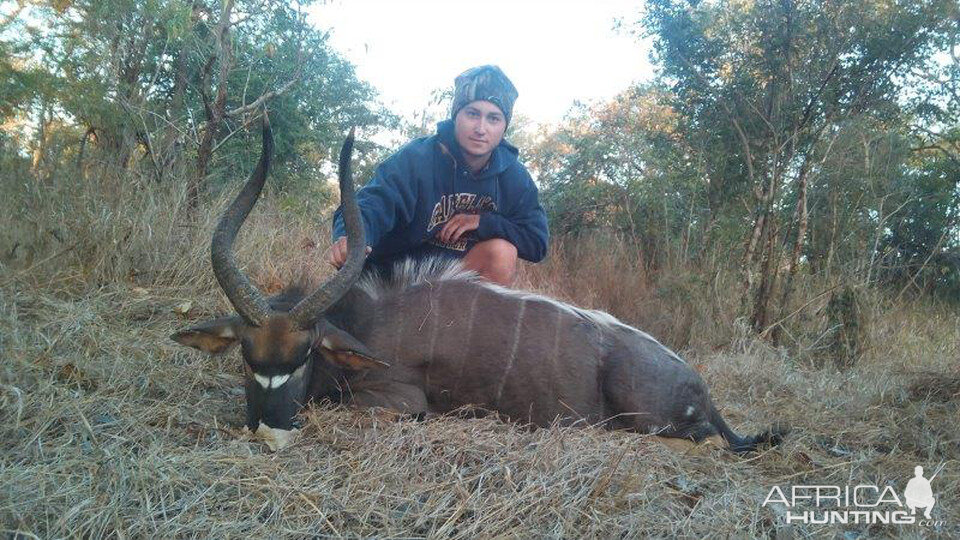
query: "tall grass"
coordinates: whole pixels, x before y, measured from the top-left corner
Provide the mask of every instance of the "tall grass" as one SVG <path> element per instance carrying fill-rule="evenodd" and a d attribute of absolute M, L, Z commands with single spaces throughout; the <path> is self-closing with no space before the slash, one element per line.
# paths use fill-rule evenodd
<path fill-rule="evenodd" d="M 107 286 L 118 285 L 187 288 L 209 300 L 216 287 L 209 265 L 209 241 L 217 219 L 244 179 L 237 179 L 193 212 L 186 206 L 184 181 L 173 180 L 159 185 L 147 177 L 130 174 L 119 176 L 106 170 L 88 174 L 80 181 L 64 177 L 44 181 L 4 181 L 0 201 L 0 211 L 11 217 L 10 226 L 0 229 L 0 237 L 6 281 L 39 286 L 58 285 L 54 290 L 78 295 Z M 243 228 L 236 247 L 239 261 L 267 290 L 274 291 L 296 274 L 315 274 L 319 257 L 329 236 L 329 215 L 282 212 L 273 198 L 264 198 Z"/>

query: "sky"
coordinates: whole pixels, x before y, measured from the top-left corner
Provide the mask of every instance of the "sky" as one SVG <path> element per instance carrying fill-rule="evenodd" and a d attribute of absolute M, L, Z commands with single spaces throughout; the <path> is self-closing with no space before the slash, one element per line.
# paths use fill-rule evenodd
<path fill-rule="evenodd" d="M 642 3 L 638 0 L 604 0 L 584 1 L 562 0 L 488 0 L 480 3 L 455 0 L 334 0 L 310 6 L 309 20 L 318 27 L 331 30 L 331 45 L 357 66 L 358 76 L 378 89 L 383 103 L 391 110 L 410 119 L 430 103 L 433 91 L 452 87 L 455 76 L 471 66 L 497 63 L 518 87 L 519 95 L 514 111 L 540 124 L 559 122 L 576 100 L 586 102 L 609 99 L 635 82 L 647 81 L 654 75 L 648 59 L 648 46 L 626 32 L 614 30 L 615 19 L 624 18 L 628 23 L 638 18 Z"/>

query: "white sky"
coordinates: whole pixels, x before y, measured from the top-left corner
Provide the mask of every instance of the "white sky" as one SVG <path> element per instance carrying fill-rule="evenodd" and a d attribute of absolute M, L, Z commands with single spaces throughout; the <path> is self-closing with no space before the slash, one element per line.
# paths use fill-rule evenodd
<path fill-rule="evenodd" d="M 576 100 L 587 102 L 612 97 L 633 82 L 647 80 L 653 75 L 647 56 L 648 47 L 625 33 L 613 30 L 615 18 L 622 17 L 629 23 L 638 19 L 642 2 L 638 0 L 489 0 L 478 2 L 455 0 L 336 0 L 310 7 L 310 21 L 318 27 L 331 29 L 331 44 L 357 66 L 358 76 L 376 86 L 383 102 L 394 112 L 410 118 L 429 104 L 433 90 L 451 87 L 457 73 L 479 64 L 498 64 L 518 87 L 519 97 L 514 110 L 539 123 L 557 123 Z"/>

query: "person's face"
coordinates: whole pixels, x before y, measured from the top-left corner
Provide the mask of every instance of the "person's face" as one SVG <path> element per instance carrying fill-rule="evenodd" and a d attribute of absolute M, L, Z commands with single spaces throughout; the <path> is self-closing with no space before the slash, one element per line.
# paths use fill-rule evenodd
<path fill-rule="evenodd" d="M 467 157 L 484 158 L 489 156 L 502 139 L 506 128 L 506 121 L 504 115 L 499 107 L 488 101 L 478 100 L 468 104 L 457 113 L 455 120 L 455 135 L 458 144 Z"/>

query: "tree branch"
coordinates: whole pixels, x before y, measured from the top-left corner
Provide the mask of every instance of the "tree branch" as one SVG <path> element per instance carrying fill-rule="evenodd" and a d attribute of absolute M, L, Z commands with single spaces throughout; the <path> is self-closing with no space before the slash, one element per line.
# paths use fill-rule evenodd
<path fill-rule="evenodd" d="M 267 102 L 286 93 L 295 83 L 299 82 L 301 74 L 297 73 L 294 77 L 283 85 L 279 89 L 267 92 L 262 95 L 252 103 L 233 109 L 224 113 L 224 117 L 232 117 L 250 112 L 259 108 Z"/>

